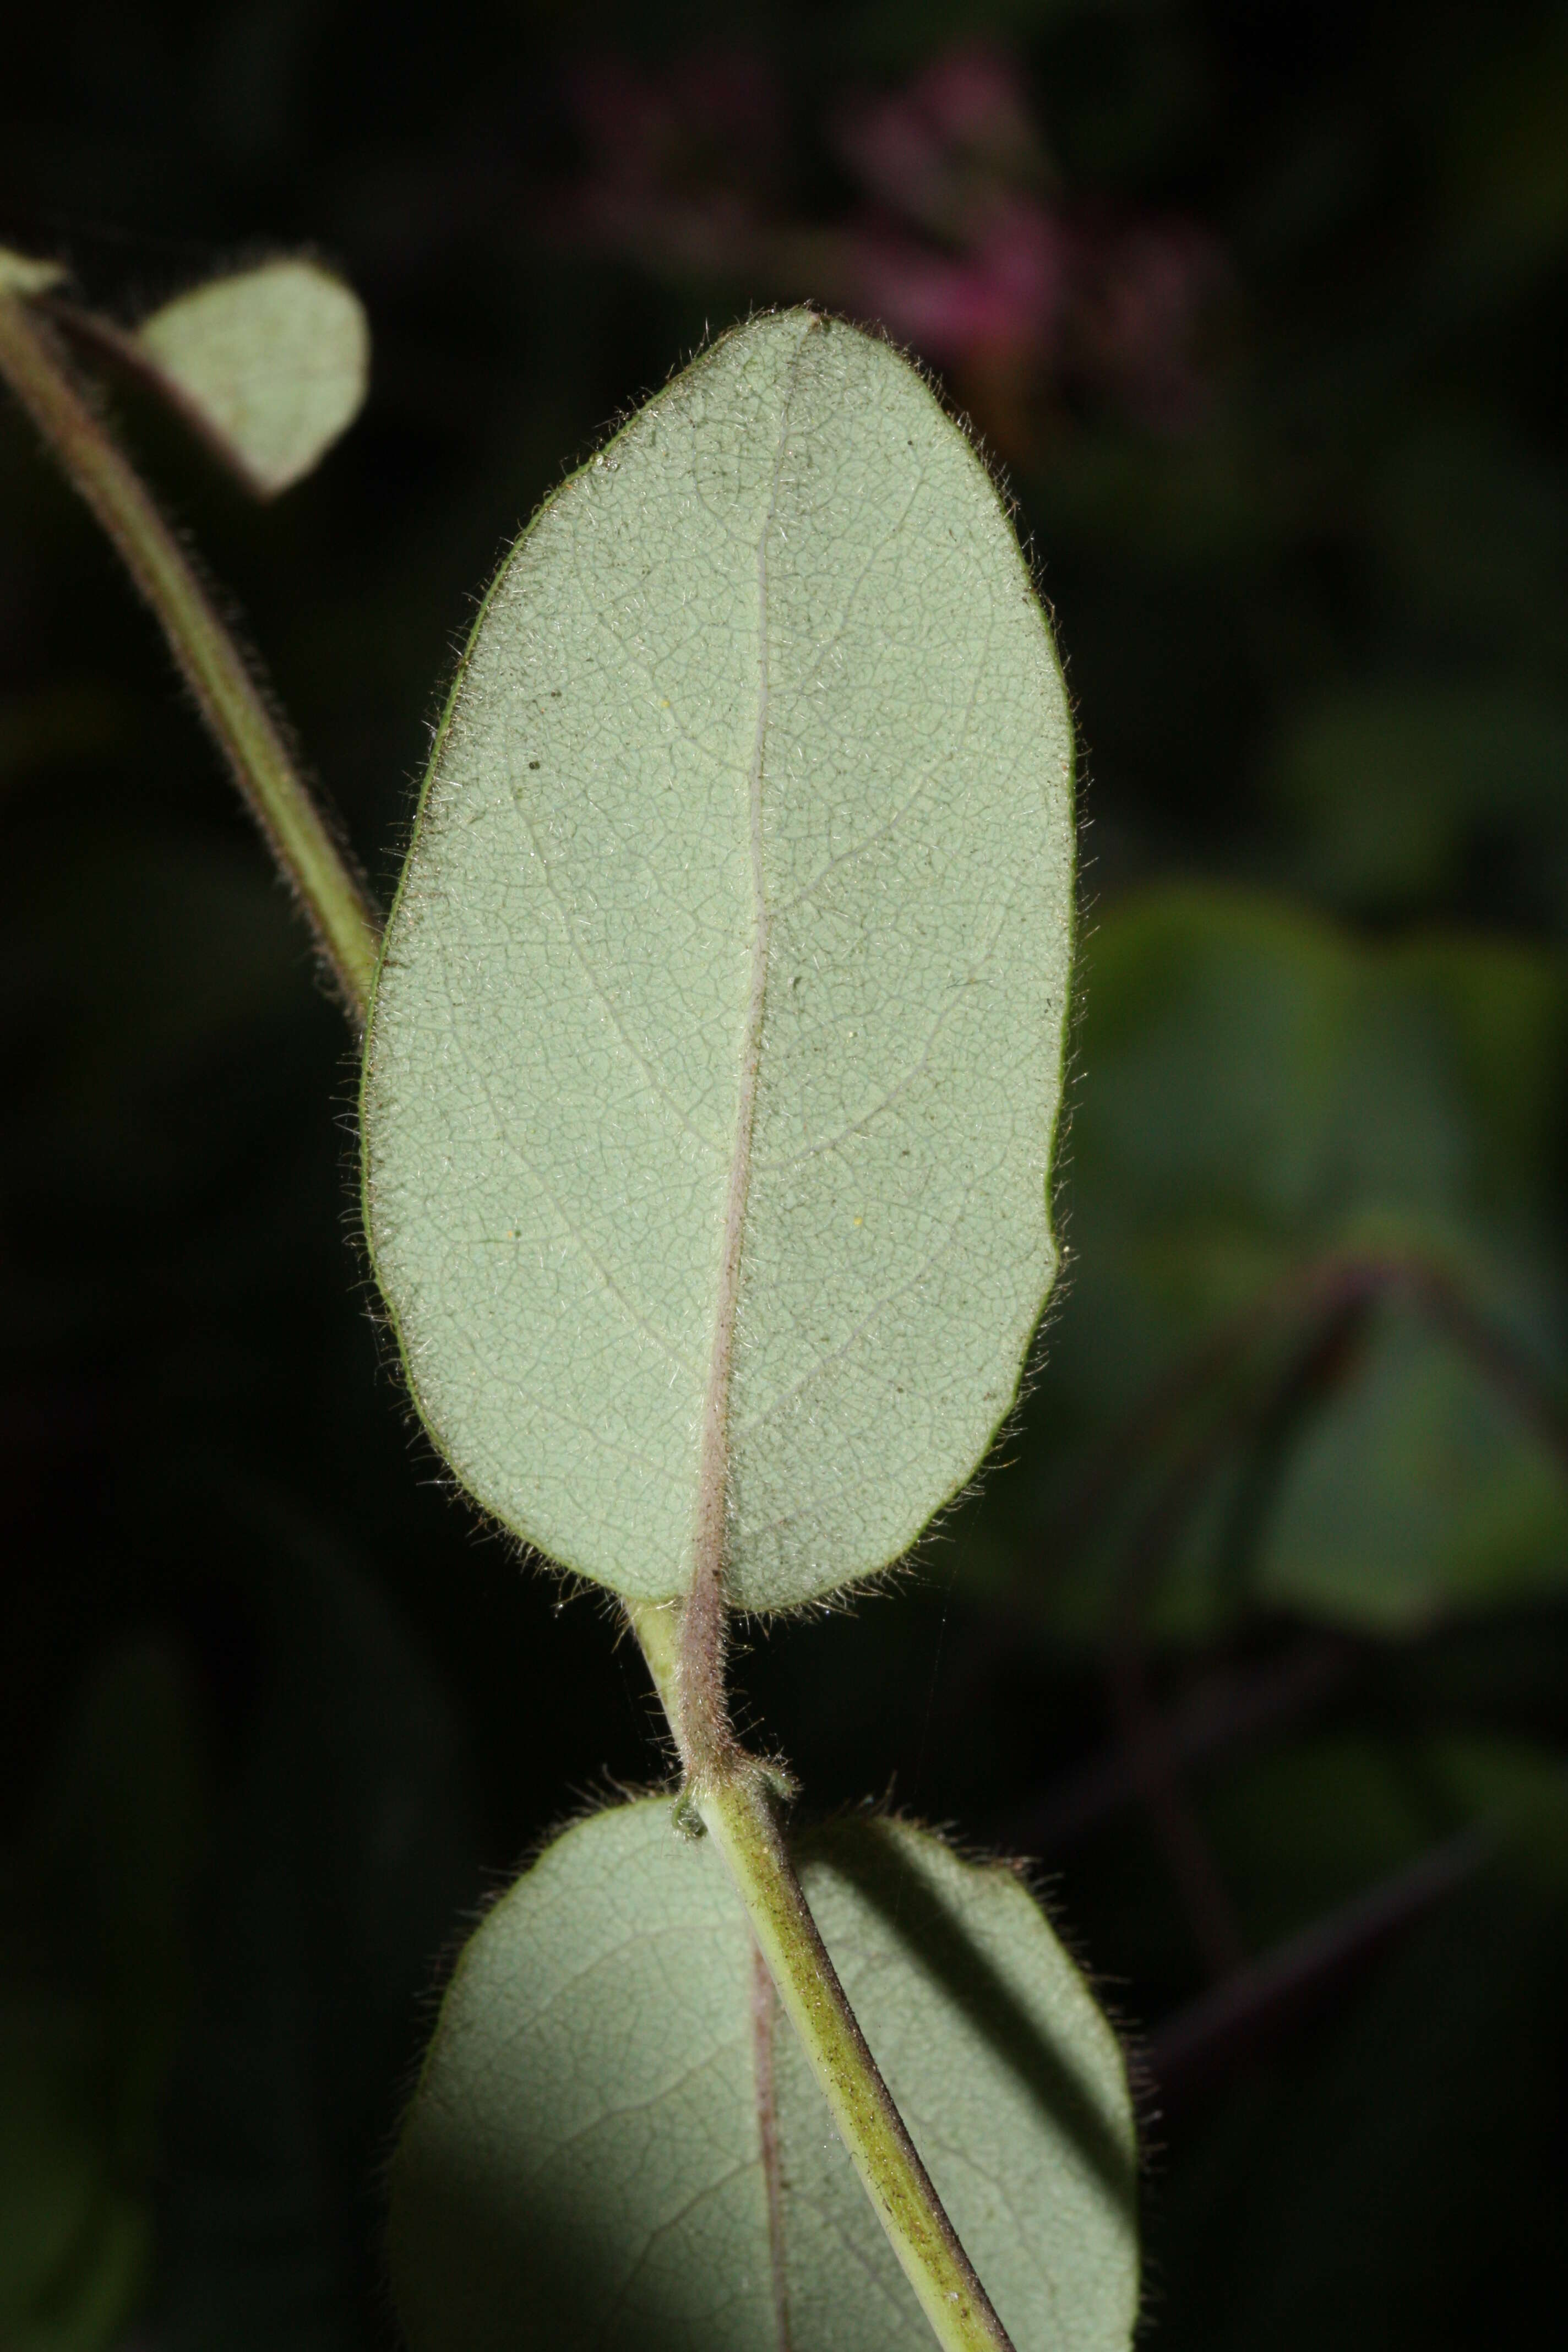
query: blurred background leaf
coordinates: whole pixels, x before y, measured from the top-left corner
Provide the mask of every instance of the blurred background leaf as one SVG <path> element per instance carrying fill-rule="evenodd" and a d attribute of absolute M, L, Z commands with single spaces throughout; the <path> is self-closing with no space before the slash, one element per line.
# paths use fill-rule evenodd
<path fill-rule="evenodd" d="M 201 285 L 166 302 L 138 325 L 132 346 L 151 364 L 172 399 L 258 496 L 274 497 L 308 474 L 355 417 L 364 399 L 368 362 L 368 331 L 362 306 L 351 289 L 307 259 L 283 256 Z"/>
<path fill-rule="evenodd" d="M 1554 952 L 1456 936 L 1358 944 L 1333 923 L 1264 898 L 1168 887 L 1131 895 L 1108 911 L 1085 947 L 1079 1102 L 1072 1123 L 1067 1196 L 1074 1277 L 1020 1431 L 1024 1465 L 975 1517 L 975 1573 L 994 1580 L 1003 1509 L 1013 1517 L 1017 1566 L 1063 1625 L 1087 1629 L 1116 1608 L 1119 1561 L 1157 1496 L 1187 1477 L 1166 1577 L 1149 1597 L 1169 1629 L 1205 1632 L 1260 1603 L 1375 1630 L 1413 1630 L 1452 1604 L 1499 1603 L 1560 1589 L 1568 1555 L 1568 1448 L 1557 1419 L 1563 1280 L 1551 1181 L 1563 1087 L 1565 993 Z M 1115 1463 L 1114 1496 L 1096 1467 Z M 1043 1549 L 1030 1514 L 1053 1529 Z"/>
<path fill-rule="evenodd" d="M 202 1772 L 187 1679 L 176 1654 L 151 1641 L 107 1655 L 78 1696 L 37 1806 L 5 1869 L 0 2021 L 0 2323 L 7 2345 L 93 2348 L 114 2342 L 145 2294 L 152 2271 L 152 2203 L 161 2101 L 190 1988 L 188 1900 L 201 1837 Z"/>

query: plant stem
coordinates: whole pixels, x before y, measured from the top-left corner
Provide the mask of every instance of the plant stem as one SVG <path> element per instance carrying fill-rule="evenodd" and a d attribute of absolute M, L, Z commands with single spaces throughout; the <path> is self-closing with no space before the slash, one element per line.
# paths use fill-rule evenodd
<path fill-rule="evenodd" d="M 244 660 L 151 496 L 77 384 L 50 328 L 19 296 L 0 292 L 0 373 L 114 544 L 163 630 L 172 651 L 278 862 L 307 909 L 350 1009 L 363 1022 L 378 953 L 378 928 L 358 880 L 320 813 Z M 863 2036 L 806 1903 L 778 1825 L 769 1778 L 717 1724 L 705 1727 L 702 1770 L 690 1782 L 691 1801 L 728 1864 L 760 1949 L 868 2194 L 943 2352 L 1012 2352 L 1011 2343 L 957 2238 Z M 668 1606 L 627 1601 L 626 1610 L 683 1757 L 679 1622 Z M 711 1679 L 721 1680 L 721 1649 Z"/>
<path fill-rule="evenodd" d="M 731 1765 L 694 1780 L 689 1800 L 723 1855 L 779 1995 L 858 2172 L 937 2339 L 947 2352 L 1012 2352 L 1010 2341 L 956 2235 L 860 2030 L 808 1906 L 779 1829 L 766 1769 L 737 1754 Z M 679 1614 L 670 1605 L 627 1601 L 626 1609 L 677 1741 L 684 1754 L 679 1700 L 680 1646 Z"/>
<path fill-rule="evenodd" d="M 18 295 L 0 293 L 0 373 L 31 417 L 68 477 L 100 521 L 163 628 L 172 652 L 283 873 L 303 904 L 349 1007 L 363 1023 L 376 961 L 378 927 L 361 886 L 300 774 L 282 735 L 234 640 L 218 616 L 169 524 L 77 383 L 49 326 Z"/>

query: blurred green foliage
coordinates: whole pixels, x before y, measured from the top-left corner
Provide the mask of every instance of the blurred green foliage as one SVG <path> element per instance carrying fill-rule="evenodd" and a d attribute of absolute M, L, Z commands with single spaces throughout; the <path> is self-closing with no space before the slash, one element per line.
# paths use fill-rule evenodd
<path fill-rule="evenodd" d="M 886 1785 L 915 1811 L 1043 1856 L 1068 1927 L 1151 2051 L 1151 2339 L 1177 2347 L 1458 2346 L 1549 2336 L 1559 2302 L 1568 1895 L 1563 1080 L 1568 713 L 1568 17 L 1556 0 L 1247 8 L 1225 0 L 921 0 L 904 5 L 370 12 L 360 0 L 69 1 L 7 27 L 0 239 L 69 256 L 89 299 L 148 305 L 260 243 L 318 246 L 365 298 L 375 347 L 367 416 L 310 483 L 256 509 L 129 388 L 115 402 L 154 480 L 237 593 L 304 741 L 384 890 L 452 641 L 499 546 L 607 419 L 715 327 L 825 271 L 942 297 L 933 358 L 1008 471 L 1068 656 L 1087 757 L 1084 987 L 1064 1186 L 1072 1275 L 1003 1462 L 889 1597 L 758 1640 L 741 1674 L 820 1808 Z M 29 2347 L 383 2340 L 378 2175 L 441 1962 L 479 1894 L 579 1792 L 648 1775 L 647 1699 L 598 1614 L 473 1537 L 410 1437 L 372 1326 L 350 1215 L 347 1051 L 299 932 L 110 562 L 11 415 L 0 414 L 0 1120 L 5 1705 L 0 1711 L 0 2337 Z M 940 204 L 872 174 L 889 121 L 936 154 Z M 978 131 L 952 130 L 956 53 L 987 38 L 994 106 Z M 1069 270 L 1060 309 L 996 310 L 1005 224 L 1041 290 Z M 1247 1961 L 1209 1987 L 1216 1936 Z"/>
<path fill-rule="evenodd" d="M 5 1924 L 5 1989 L 0 2011 L 0 2110 L 6 2121 L 0 2154 L 0 2321 L 6 2343 L 43 2347 L 113 2340 L 145 2295 L 151 2267 L 152 2187 L 162 2095 L 189 1986 L 187 1904 L 199 1831 L 200 1790 L 189 1695 L 174 1657 L 150 1642 L 103 1659 L 79 1695 L 35 1814 L 9 1863 Z"/>
<path fill-rule="evenodd" d="M 1071 1131 L 1068 1196 L 1073 1287 L 1026 1411 L 1026 1465 L 1007 1491 L 1009 1559 L 1061 1487 L 1090 1522 L 1081 1555 L 1044 1599 L 1061 1622 L 1083 1633 L 1116 1605 L 1116 1549 L 1184 1466 L 1193 1489 L 1153 1612 L 1163 1628 L 1211 1637 L 1240 1612 L 1271 1607 L 1373 1632 L 1418 1631 L 1453 1607 L 1507 1604 L 1563 1590 L 1568 1572 L 1568 1467 L 1555 1418 L 1563 1297 L 1552 1177 L 1565 1075 L 1563 967 L 1545 949 L 1436 934 L 1361 945 L 1332 923 L 1266 899 L 1181 887 L 1135 893 L 1109 910 L 1086 946 L 1079 1055 L 1087 1076 Z M 1074 1496 L 1085 1448 L 1116 1454 L 1118 1496 Z M 1000 1509 L 983 1513 L 984 1546 L 1001 1541 Z"/>

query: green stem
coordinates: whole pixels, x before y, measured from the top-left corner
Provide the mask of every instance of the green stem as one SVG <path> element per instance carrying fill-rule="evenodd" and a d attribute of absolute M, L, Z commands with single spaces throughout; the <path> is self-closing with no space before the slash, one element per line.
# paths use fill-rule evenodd
<path fill-rule="evenodd" d="M 957 2237 L 868 2046 L 810 1911 L 779 1829 L 766 1770 L 737 1754 L 731 1761 L 693 1780 L 689 1799 L 725 1859 L 786 2013 L 797 2033 L 849 2155 L 938 2341 L 948 2352 L 1012 2352 L 1009 2339 Z M 684 1751 L 678 1701 L 680 1646 L 678 1612 L 668 1605 L 628 1601 L 625 1607 L 679 1748 Z"/>
<path fill-rule="evenodd" d="M 278 863 L 302 901 L 349 1007 L 363 1023 L 376 961 L 378 928 L 363 889 L 296 768 L 279 726 L 177 540 L 146 488 L 75 381 L 51 330 L 20 295 L 0 292 L 0 371 L 73 484 L 101 524 L 164 632 L 172 652 Z"/>

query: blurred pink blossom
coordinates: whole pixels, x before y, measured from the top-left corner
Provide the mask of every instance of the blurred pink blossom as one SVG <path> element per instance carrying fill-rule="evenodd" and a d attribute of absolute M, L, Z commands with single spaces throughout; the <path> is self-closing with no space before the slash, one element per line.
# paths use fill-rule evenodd
<path fill-rule="evenodd" d="M 969 47 L 942 56 L 905 87 L 880 95 L 840 98 L 826 124 L 833 147 L 861 195 L 844 217 L 814 222 L 788 200 L 788 120 L 776 73 L 758 57 L 736 52 L 696 56 L 656 75 L 605 59 L 577 68 L 566 93 L 586 152 L 587 171 L 556 207 L 557 234 L 634 258 L 654 272 L 738 283 L 753 300 L 816 299 L 884 328 L 950 373 L 956 392 L 1010 455 L 1026 455 L 1037 418 L 1064 397 L 1110 405 L 1153 429 L 1180 433 L 1201 420 L 1209 387 L 1201 351 L 1204 326 L 1228 282 L 1218 244 L 1196 225 L 1158 215 L 1105 226 L 1075 215 L 1056 190 L 1049 156 L 1016 65 L 995 49 Z"/>
<path fill-rule="evenodd" d="M 1041 183 L 1046 175 L 1046 154 L 1012 64 L 994 50 L 969 48 L 945 54 L 901 92 L 840 104 L 836 117 L 836 143 L 849 167 L 874 198 L 940 236 L 963 238 L 982 230 L 998 197 L 1015 188 Z"/>
<path fill-rule="evenodd" d="M 875 226 L 846 231 L 843 250 L 844 273 L 855 289 L 849 307 L 883 323 L 897 340 L 908 341 L 938 364 L 956 364 L 979 356 L 1048 359 L 1054 348 L 1072 266 L 1072 245 L 1059 222 L 1038 207 L 1017 202 L 1002 208 L 965 251 L 946 253 L 890 228 Z"/>

